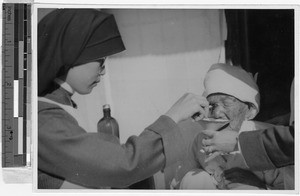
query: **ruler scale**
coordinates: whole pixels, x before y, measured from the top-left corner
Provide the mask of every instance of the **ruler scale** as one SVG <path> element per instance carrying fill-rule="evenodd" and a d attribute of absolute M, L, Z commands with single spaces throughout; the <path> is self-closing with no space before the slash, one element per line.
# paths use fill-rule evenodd
<path fill-rule="evenodd" d="M 2 80 L 2 167 L 18 167 L 27 165 L 27 118 L 28 87 L 28 72 L 27 70 L 30 64 L 29 58 L 31 48 L 30 31 L 30 5 L 25 4 L 3 3 L 3 31 L 2 35 L 3 39 L 2 46 L 3 60 L 2 73 L 3 75 Z"/>

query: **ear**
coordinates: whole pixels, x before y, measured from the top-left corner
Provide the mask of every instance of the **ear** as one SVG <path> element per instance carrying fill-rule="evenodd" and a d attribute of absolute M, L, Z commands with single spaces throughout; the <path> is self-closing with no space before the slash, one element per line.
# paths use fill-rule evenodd
<path fill-rule="evenodd" d="M 248 120 L 251 120 L 252 119 L 257 115 L 258 111 L 256 108 L 257 107 L 250 107 L 246 114 L 245 118 Z"/>

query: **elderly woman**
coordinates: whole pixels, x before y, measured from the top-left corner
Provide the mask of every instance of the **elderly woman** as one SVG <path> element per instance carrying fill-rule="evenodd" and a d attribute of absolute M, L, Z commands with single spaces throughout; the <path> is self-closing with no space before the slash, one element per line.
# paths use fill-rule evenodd
<path fill-rule="evenodd" d="M 282 172 L 278 169 L 261 172 L 255 172 L 249 171 L 247 166 L 244 161 L 242 155 L 238 153 L 232 154 L 221 154 L 207 161 L 205 151 L 199 149 L 205 147 L 201 142 L 206 136 L 200 132 L 204 129 L 212 129 L 214 127 L 220 131 L 226 127 L 226 128 L 236 132 L 241 132 L 267 128 L 273 126 L 269 124 L 250 120 L 255 117 L 259 110 L 260 102 L 259 90 L 253 77 L 240 67 L 223 64 L 216 64 L 211 66 L 206 75 L 204 82 L 205 90 L 204 94 L 211 106 L 210 117 L 216 120 L 212 122 L 201 121 L 195 122 L 190 121 L 180 126 L 183 131 L 194 129 L 200 130 L 193 143 L 189 147 L 191 153 L 189 157 L 186 161 L 179 164 L 176 174 L 177 179 L 173 179 L 171 186 L 176 186 L 182 189 L 264 189 L 268 188 L 277 189 L 284 189 Z M 238 173 L 241 178 L 244 178 L 245 184 L 238 184 L 225 181 L 223 170 L 229 170 Z M 217 123 L 216 121 L 220 121 L 225 123 Z"/>

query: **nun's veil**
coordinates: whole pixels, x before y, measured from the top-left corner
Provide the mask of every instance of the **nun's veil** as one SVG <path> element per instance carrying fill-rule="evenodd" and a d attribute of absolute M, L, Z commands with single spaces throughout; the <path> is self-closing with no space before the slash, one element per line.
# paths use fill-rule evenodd
<path fill-rule="evenodd" d="M 46 16 L 38 23 L 38 95 L 41 96 L 47 92 L 53 81 L 61 72 L 66 73 L 71 67 L 93 61 L 106 56 L 112 55 L 125 50 L 114 16 L 97 10 L 89 9 L 57 9 Z"/>

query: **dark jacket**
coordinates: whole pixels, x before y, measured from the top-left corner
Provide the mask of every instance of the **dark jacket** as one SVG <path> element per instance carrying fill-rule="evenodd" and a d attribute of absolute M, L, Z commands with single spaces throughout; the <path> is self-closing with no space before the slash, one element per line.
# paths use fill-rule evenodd
<path fill-rule="evenodd" d="M 294 126 L 287 127 L 281 126 L 276 126 L 269 129 L 242 133 L 239 136 L 239 141 L 242 153 L 248 166 L 254 170 L 263 170 L 284 167 L 290 165 L 294 165 Z"/>
<path fill-rule="evenodd" d="M 56 105 L 43 102 L 39 102 L 38 109 L 38 188 L 60 188 L 64 180 L 83 186 L 92 188 L 111 187 L 124 187 L 149 177 L 182 158 L 184 154 L 185 150 L 182 143 L 182 136 L 176 123 L 167 116 L 162 116 L 156 121 L 148 127 L 138 136 L 131 136 L 123 146 L 114 136 L 101 133 L 88 133 L 80 127 L 75 119 L 60 107 Z M 62 104 L 72 105 L 70 96 L 66 91 L 60 88 L 52 93 L 47 95 L 47 98 Z"/>

